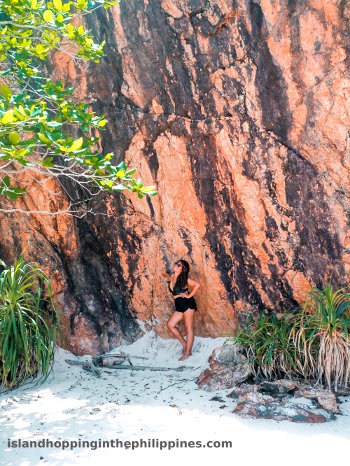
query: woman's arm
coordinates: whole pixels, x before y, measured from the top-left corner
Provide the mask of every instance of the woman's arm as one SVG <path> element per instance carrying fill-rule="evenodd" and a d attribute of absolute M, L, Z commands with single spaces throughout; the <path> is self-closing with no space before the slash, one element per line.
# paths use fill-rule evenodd
<path fill-rule="evenodd" d="M 196 293 L 200 286 L 200 283 L 196 281 L 189 278 L 188 277 L 188 282 L 187 282 L 189 286 L 193 287 L 193 288 L 190 294 L 186 295 L 187 298 L 191 298 Z"/>
<path fill-rule="evenodd" d="M 173 272 L 171 275 L 165 270 L 163 270 L 162 274 L 164 278 L 165 278 L 168 283 L 168 284 L 167 288 L 170 295 L 173 300 L 176 300 L 174 299 L 178 296 L 174 296 L 171 292 L 169 288 L 169 285 L 171 282 Z"/>
<path fill-rule="evenodd" d="M 172 274 L 170 275 L 165 269 L 162 273 L 163 277 L 167 280 L 165 281 L 171 281 L 171 277 L 172 278 L 171 276 Z"/>

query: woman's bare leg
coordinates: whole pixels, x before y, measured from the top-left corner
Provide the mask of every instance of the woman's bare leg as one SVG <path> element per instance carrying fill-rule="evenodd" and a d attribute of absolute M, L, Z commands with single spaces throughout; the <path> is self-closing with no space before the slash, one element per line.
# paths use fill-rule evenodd
<path fill-rule="evenodd" d="M 185 350 L 186 346 L 186 342 L 181 333 L 176 327 L 176 326 L 180 321 L 183 317 L 184 314 L 182 312 L 174 311 L 173 315 L 168 319 L 167 326 L 168 328 L 175 337 L 179 340 L 183 347 L 183 353 Z"/>
<path fill-rule="evenodd" d="M 184 322 L 186 330 L 186 344 L 184 353 L 179 359 L 179 360 L 183 360 L 185 359 L 192 354 L 193 353 L 191 353 L 194 340 L 193 323 L 193 319 L 195 310 L 193 309 L 189 309 L 184 312 L 183 317 L 184 315 Z"/>

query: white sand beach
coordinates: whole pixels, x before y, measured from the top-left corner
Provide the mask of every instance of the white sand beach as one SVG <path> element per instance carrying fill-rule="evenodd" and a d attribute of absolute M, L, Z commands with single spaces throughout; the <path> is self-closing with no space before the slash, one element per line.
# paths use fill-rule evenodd
<path fill-rule="evenodd" d="M 199 389 L 195 382 L 201 371 L 208 366 L 207 360 L 213 349 L 222 345 L 226 338 L 209 338 L 195 337 L 193 355 L 184 361 L 179 361 L 181 347 L 177 340 L 160 338 L 153 332 L 149 332 L 133 344 L 115 348 L 114 353 L 124 352 L 130 356 L 133 364 L 169 367 L 186 366 L 183 371 L 136 371 L 101 368 L 101 377 L 97 378 L 80 367 L 67 364 L 65 359 L 90 360 L 90 356 L 78 357 L 58 347 L 53 372 L 42 386 L 27 385 L 0 396 L 0 431 L 1 449 L 0 464 L 8 466 L 51 465 L 114 465 L 123 460 L 135 461 L 152 465 L 179 464 L 190 464 L 195 461 L 208 461 L 214 466 L 219 463 L 252 465 L 303 464 L 327 465 L 346 460 L 350 443 L 350 400 L 343 398 L 340 406 L 342 414 L 336 420 L 322 424 L 299 424 L 283 421 L 243 419 L 232 413 L 235 402 L 225 396 L 232 390 L 223 390 L 210 393 Z M 226 448 L 195 447 L 163 449 L 146 447 L 140 448 L 107 447 L 103 448 L 13 448 L 8 446 L 9 438 L 12 442 L 19 439 L 30 441 L 45 439 L 56 441 L 103 441 L 115 439 L 122 441 L 148 441 L 154 439 L 170 441 L 219 441 L 232 440 L 232 447 Z M 222 401 L 210 400 L 215 396 L 221 397 Z M 147 359 L 138 359 L 131 356 L 142 356 Z"/>

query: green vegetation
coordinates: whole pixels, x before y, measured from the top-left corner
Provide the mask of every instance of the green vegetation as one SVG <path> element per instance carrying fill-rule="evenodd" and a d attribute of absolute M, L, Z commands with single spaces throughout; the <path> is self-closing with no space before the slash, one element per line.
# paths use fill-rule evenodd
<path fill-rule="evenodd" d="M 59 314 L 55 311 L 52 298 L 52 292 L 49 279 L 45 273 L 34 263 L 26 263 L 22 255 L 11 267 L 0 261 L 0 265 L 3 269 L 0 275 L 0 381 L 2 387 L 11 388 L 18 386 L 31 377 L 38 376 L 38 382 L 46 379 L 52 368 L 56 338 L 56 333 L 59 327 Z"/>
<path fill-rule="evenodd" d="M 101 154 L 98 148 L 99 134 L 108 122 L 103 115 L 96 115 L 85 102 L 78 102 L 72 96 L 74 88 L 68 87 L 62 82 L 54 82 L 49 79 L 44 62 L 52 51 L 70 54 L 75 62 L 88 60 L 98 63 L 103 55 L 104 42 L 97 44 L 89 32 L 84 29 L 82 18 L 100 8 L 108 8 L 118 1 L 100 0 L 0 0 L 0 192 L 5 200 L 14 200 L 26 193 L 26 187 L 20 175 L 27 170 L 32 178 L 42 184 L 42 177 L 66 177 L 78 184 L 82 190 L 90 196 L 101 190 L 116 192 L 127 190 L 134 192 L 141 198 L 145 195 L 157 195 L 154 186 L 144 186 L 140 178 L 136 179 L 132 176 L 137 169 L 129 169 L 125 163 L 113 164 L 114 153 Z"/>
<path fill-rule="evenodd" d="M 347 385 L 350 373 L 349 346 L 349 337 L 348 333 L 350 324 L 349 316 L 350 306 L 350 294 L 344 289 L 334 290 L 331 284 L 327 284 L 322 290 L 314 289 L 310 292 L 300 314 L 296 318 L 294 328 L 291 336 L 297 350 L 298 358 L 298 368 L 301 375 L 307 378 L 315 378 L 329 386 L 334 382 L 335 388 L 339 382 Z"/>
<path fill-rule="evenodd" d="M 330 282 L 321 289 L 314 287 L 308 294 L 302 307 L 287 312 L 279 318 L 273 312 L 267 315 L 261 314 L 257 321 L 252 321 L 250 329 L 242 329 L 233 337 L 235 342 L 241 345 L 252 366 L 255 376 L 262 376 L 270 379 L 282 377 L 301 377 L 307 380 L 313 380 L 336 389 L 339 384 L 348 385 L 350 374 L 350 350 L 349 331 L 350 293 L 343 288 L 335 290 Z"/>
<path fill-rule="evenodd" d="M 292 324 L 291 313 L 279 318 L 273 313 L 266 315 L 261 313 L 258 320 L 251 322 L 251 329 L 245 330 L 241 329 L 234 337 L 235 342 L 240 344 L 244 350 L 248 359 L 252 366 L 253 373 L 257 376 L 269 378 L 279 378 L 286 375 L 290 376 L 296 368 L 294 347 L 290 339 L 290 335 L 292 328 Z"/>

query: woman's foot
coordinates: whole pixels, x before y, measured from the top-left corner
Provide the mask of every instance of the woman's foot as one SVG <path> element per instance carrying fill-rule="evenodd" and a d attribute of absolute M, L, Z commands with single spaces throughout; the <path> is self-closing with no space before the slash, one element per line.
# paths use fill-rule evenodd
<path fill-rule="evenodd" d="M 178 359 L 181 361 L 187 359 L 190 355 L 191 357 L 192 353 L 188 353 L 184 352 L 184 354 Z"/>

